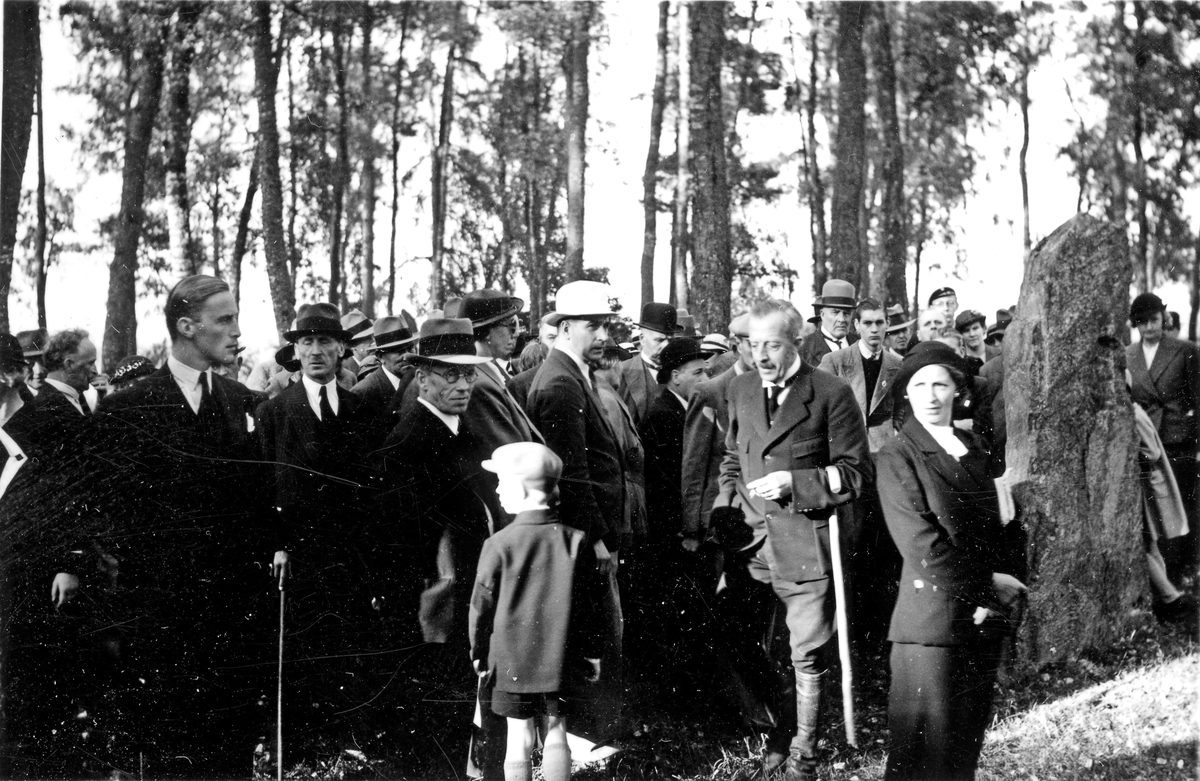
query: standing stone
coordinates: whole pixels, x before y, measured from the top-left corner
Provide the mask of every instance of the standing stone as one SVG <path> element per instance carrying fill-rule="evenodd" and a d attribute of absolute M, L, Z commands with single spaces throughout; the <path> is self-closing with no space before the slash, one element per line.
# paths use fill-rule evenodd
<path fill-rule="evenodd" d="M 1006 454 L 1019 519 L 1028 533 L 1029 604 L 1018 642 L 1018 659 L 1032 665 L 1073 657 L 1087 648 L 1104 648 L 1130 629 L 1134 604 L 1148 589 L 1142 542 L 1134 418 L 1124 376 L 1123 346 L 1128 340 L 1126 321 L 1131 277 L 1126 238 L 1117 226 L 1078 214 L 1039 244 L 1027 260 L 1016 317 L 1004 336 L 1008 441 Z"/>

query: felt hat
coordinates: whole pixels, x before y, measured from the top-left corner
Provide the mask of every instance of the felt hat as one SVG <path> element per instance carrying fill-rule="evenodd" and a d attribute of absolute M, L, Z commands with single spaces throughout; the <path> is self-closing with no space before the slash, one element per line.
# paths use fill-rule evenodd
<path fill-rule="evenodd" d="M 9 333 L 0 333 L 0 368 L 7 370 L 13 370 L 27 367 L 30 363 L 24 352 L 22 345 L 17 337 Z"/>
<path fill-rule="evenodd" d="M 639 322 L 635 323 L 638 327 L 669 335 L 681 333 L 683 329 L 678 323 L 678 310 L 668 304 L 662 303 L 649 302 L 642 305 L 640 318 Z"/>
<path fill-rule="evenodd" d="M 555 326 L 568 319 L 597 320 L 607 320 L 613 313 L 609 301 L 613 296 L 610 285 L 592 281 L 582 280 L 565 284 L 556 292 L 554 316 L 546 321 Z"/>
<path fill-rule="evenodd" d="M 48 341 L 48 333 L 43 329 L 33 329 L 35 330 L 22 331 L 17 333 L 15 338 L 17 339 L 23 354 L 27 358 L 41 357 L 44 353 L 45 346 Z"/>
<path fill-rule="evenodd" d="M 742 338 L 748 338 L 749 334 L 749 324 L 750 318 L 748 312 L 737 316 L 730 322 L 728 330 L 731 336 Z"/>
<path fill-rule="evenodd" d="M 906 393 L 907 384 L 918 370 L 928 365 L 943 365 L 966 374 L 967 370 L 964 360 L 955 350 L 941 341 L 933 340 L 918 343 L 907 352 L 895 377 L 892 391 L 899 398 Z"/>
<path fill-rule="evenodd" d="M 996 313 L 996 320 L 993 325 L 988 328 L 985 340 L 985 344 L 994 345 L 1001 342 L 1007 328 L 1013 319 L 1013 315 L 1011 311 L 1006 309 L 999 309 Z"/>
<path fill-rule="evenodd" d="M 155 370 L 154 364 L 147 358 L 139 355 L 133 355 L 123 359 L 109 377 L 110 383 L 116 385 L 134 380 L 152 374 Z"/>
<path fill-rule="evenodd" d="M 935 301 L 942 298 L 951 297 L 957 298 L 956 292 L 951 287 L 943 287 L 936 290 L 930 295 L 927 305 L 931 306 Z"/>
<path fill-rule="evenodd" d="M 986 317 L 982 313 L 975 310 L 965 310 L 959 313 L 955 319 L 955 330 L 961 333 L 968 329 L 972 324 L 977 323 L 986 327 Z"/>
<path fill-rule="evenodd" d="M 515 442 L 498 447 L 493 452 L 490 459 L 484 460 L 481 464 L 484 469 L 493 473 L 518 479 L 524 484 L 539 484 L 543 486 L 552 486 L 557 483 L 562 471 L 562 460 L 551 450 L 542 444 L 531 442 Z"/>
<path fill-rule="evenodd" d="M 629 360 L 632 356 L 633 344 L 626 343 L 618 344 L 611 337 L 604 342 L 603 351 L 605 356 L 613 355 L 621 361 Z"/>
<path fill-rule="evenodd" d="M 524 307 L 524 300 L 492 289 L 483 289 L 469 293 L 466 297 L 459 299 L 454 307 L 448 302 L 444 312 L 447 318 L 465 318 L 471 320 L 474 328 L 496 323 L 511 317 L 522 311 Z"/>
<path fill-rule="evenodd" d="M 719 354 L 727 352 L 730 348 L 727 340 L 724 335 L 717 333 L 713 333 L 705 336 L 701 342 L 701 350 L 707 354 Z"/>
<path fill-rule="evenodd" d="M 848 282 L 838 279 L 831 279 L 824 282 L 821 295 L 817 297 L 813 304 L 818 310 L 825 307 L 848 309 L 853 309 L 857 303 L 855 286 Z"/>
<path fill-rule="evenodd" d="M 304 336 L 315 335 L 328 335 L 345 342 L 350 342 L 352 336 L 342 325 L 337 307 L 331 303 L 323 303 L 308 304 L 301 306 L 291 330 L 284 333 L 284 338 L 289 342 L 294 343 Z"/>
<path fill-rule="evenodd" d="M 413 358 L 421 360 L 450 364 L 478 364 L 488 362 L 491 358 L 476 356 L 472 322 L 465 318 L 427 319 L 422 325 Z"/>
<path fill-rule="evenodd" d="M 905 330 L 911 326 L 915 321 L 915 319 L 906 319 L 906 314 L 901 304 L 894 304 L 886 309 L 888 324 L 886 329 L 886 333 L 890 334 Z"/>
<path fill-rule="evenodd" d="M 349 342 L 355 344 L 373 338 L 373 323 L 359 309 L 355 309 L 340 318 L 341 325 L 345 331 L 351 335 Z"/>
<path fill-rule="evenodd" d="M 1159 296 L 1152 293 L 1142 293 L 1134 299 L 1131 306 L 1129 318 L 1132 322 L 1137 323 L 1165 310 L 1165 305 Z"/>
<path fill-rule="evenodd" d="M 695 318 L 685 308 L 680 308 L 676 310 L 677 316 L 677 322 L 681 329 L 681 335 L 694 337 L 698 336 L 695 325 Z"/>
<path fill-rule="evenodd" d="M 694 360 L 703 360 L 707 357 L 701 349 L 700 341 L 694 337 L 680 336 L 668 340 L 661 350 L 658 357 L 659 368 L 656 377 L 659 384 L 669 381 L 673 371 Z"/>
<path fill-rule="evenodd" d="M 378 351 L 394 350 L 411 344 L 418 339 L 418 330 L 415 320 L 411 314 L 403 309 L 398 317 L 389 316 L 379 318 L 376 322 L 374 328 L 374 349 Z"/>

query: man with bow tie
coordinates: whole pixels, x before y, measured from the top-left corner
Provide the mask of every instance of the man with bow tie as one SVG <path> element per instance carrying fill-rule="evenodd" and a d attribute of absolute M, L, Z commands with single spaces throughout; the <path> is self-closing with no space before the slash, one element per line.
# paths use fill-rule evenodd
<path fill-rule="evenodd" d="M 834 593 L 829 535 L 830 517 L 837 508 L 854 500 L 874 477 L 863 418 L 848 384 L 800 359 L 800 318 L 789 303 L 769 300 L 755 305 L 750 314 L 749 339 L 756 370 L 734 378 L 727 391 L 729 422 L 718 497 L 711 518 L 715 528 L 730 528 L 730 520 L 718 516 L 739 515 L 748 529 L 736 543 L 725 540 L 726 546 L 740 548 L 727 562 L 727 581 L 750 592 L 769 587 L 786 615 L 794 674 L 795 702 L 779 702 L 771 711 L 781 715 L 768 734 L 768 773 L 787 763 L 785 778 L 791 781 L 815 780 L 822 681 L 834 648 Z M 771 611 L 760 610 L 763 631 L 770 622 Z M 742 566 L 746 573 L 728 573 L 730 567 Z"/>

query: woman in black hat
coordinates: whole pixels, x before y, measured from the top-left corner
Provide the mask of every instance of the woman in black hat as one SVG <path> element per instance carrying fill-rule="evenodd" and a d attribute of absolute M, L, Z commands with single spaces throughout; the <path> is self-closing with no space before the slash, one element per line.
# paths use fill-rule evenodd
<path fill-rule="evenodd" d="M 952 426 L 954 404 L 968 381 L 960 358 L 950 347 L 935 341 L 916 345 L 905 359 L 893 387 L 911 413 L 897 437 L 885 443 L 877 455 L 877 483 L 887 526 L 904 559 L 899 594 L 890 627 L 892 683 L 889 698 L 890 747 L 885 778 L 927 781 L 973 778 L 991 709 L 992 689 L 1004 637 L 1011 631 L 1010 610 L 1025 587 L 1011 572 L 1020 572 L 1015 556 L 1006 556 L 995 488 L 988 472 L 989 454 L 985 439 Z"/>

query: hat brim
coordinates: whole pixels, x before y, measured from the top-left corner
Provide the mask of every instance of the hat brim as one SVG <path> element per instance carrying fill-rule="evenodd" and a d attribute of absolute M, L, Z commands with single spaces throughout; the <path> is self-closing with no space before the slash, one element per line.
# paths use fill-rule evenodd
<path fill-rule="evenodd" d="M 661 324 L 648 324 L 639 322 L 634 324 L 636 326 L 644 330 L 651 330 L 658 333 L 669 334 L 678 334 L 682 333 L 686 330 L 684 326 L 677 324 L 676 325 L 673 330 L 665 330 Z"/>
<path fill-rule="evenodd" d="M 305 336 L 327 335 L 348 343 L 352 341 L 352 335 L 347 331 L 343 329 L 333 329 L 314 328 L 310 329 L 302 329 L 285 332 L 283 336 L 289 342 L 294 343 Z"/>
<path fill-rule="evenodd" d="M 895 333 L 909 328 L 917 321 L 914 319 L 894 325 L 888 326 L 886 330 L 887 334 Z"/>
<path fill-rule="evenodd" d="M 428 362 L 449 364 L 454 365 L 476 365 L 489 362 L 492 358 L 488 357 L 469 355 L 446 355 L 430 356 L 412 355 L 409 360 L 414 363 Z"/>
<path fill-rule="evenodd" d="M 548 325 L 557 326 L 564 320 L 607 320 L 615 315 L 610 311 L 602 314 L 588 313 L 578 314 L 568 313 L 564 314 L 555 312 L 546 321 Z"/>
<path fill-rule="evenodd" d="M 656 379 L 660 385 L 669 381 L 672 372 L 686 365 L 691 362 L 699 360 L 701 361 L 706 360 L 708 356 L 699 351 L 688 354 L 681 360 L 669 367 L 665 366 L 659 369 L 656 375 Z"/>
<path fill-rule="evenodd" d="M 500 321 L 517 315 L 524 310 L 524 300 L 513 297 L 515 305 L 500 313 L 488 316 L 479 320 L 472 320 L 473 329 L 494 324 Z"/>
<path fill-rule="evenodd" d="M 378 351 L 387 350 L 414 344 L 419 338 L 419 333 L 406 339 L 397 340 L 380 345 L 376 345 L 371 349 Z"/>

